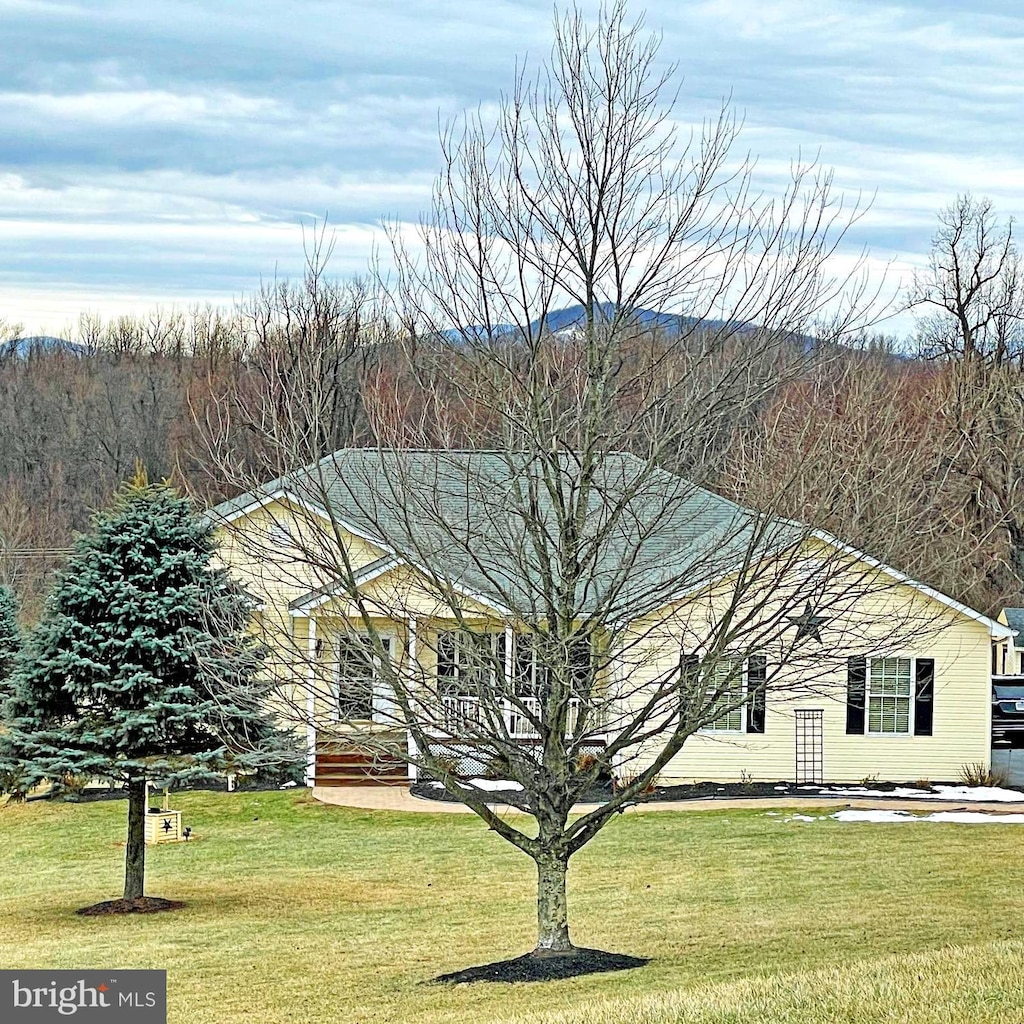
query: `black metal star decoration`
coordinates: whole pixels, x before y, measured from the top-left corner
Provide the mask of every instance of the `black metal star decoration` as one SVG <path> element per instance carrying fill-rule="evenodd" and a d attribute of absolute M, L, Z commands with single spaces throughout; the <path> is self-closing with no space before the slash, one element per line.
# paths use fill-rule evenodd
<path fill-rule="evenodd" d="M 820 627 L 828 621 L 829 617 L 815 614 L 810 602 L 805 602 L 805 608 L 803 614 L 786 617 L 798 627 L 796 638 L 797 642 L 804 637 L 810 637 L 821 643 Z"/>

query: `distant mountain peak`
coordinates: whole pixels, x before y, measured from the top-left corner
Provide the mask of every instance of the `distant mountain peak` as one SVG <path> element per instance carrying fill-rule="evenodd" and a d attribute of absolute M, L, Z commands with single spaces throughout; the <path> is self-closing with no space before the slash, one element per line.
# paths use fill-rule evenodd
<path fill-rule="evenodd" d="M 61 338 L 45 335 L 36 335 L 11 340 L 4 342 L 0 342 L 0 357 L 10 357 L 27 358 L 33 355 L 66 354 L 81 356 L 88 354 L 89 350 L 86 346 Z"/>
<path fill-rule="evenodd" d="M 700 325 L 712 330 L 730 327 L 734 332 L 744 333 L 755 329 L 752 325 L 743 323 L 729 324 L 721 320 L 701 320 L 697 318 L 642 308 L 632 310 L 632 319 L 641 326 L 660 329 L 670 333 L 677 332 Z M 571 335 L 579 329 L 586 319 L 586 309 L 581 303 L 551 312 L 532 321 L 529 326 L 531 334 L 540 332 L 543 328 L 555 335 Z M 482 340 L 488 337 L 505 337 L 519 333 L 519 328 L 514 324 L 500 323 L 491 326 L 489 330 L 481 325 L 471 325 L 461 328 L 453 328 L 443 332 L 442 336 L 449 341 L 457 341 L 467 338 Z M 595 307 L 597 313 L 607 322 L 612 318 L 615 308 L 614 303 L 604 302 Z"/>

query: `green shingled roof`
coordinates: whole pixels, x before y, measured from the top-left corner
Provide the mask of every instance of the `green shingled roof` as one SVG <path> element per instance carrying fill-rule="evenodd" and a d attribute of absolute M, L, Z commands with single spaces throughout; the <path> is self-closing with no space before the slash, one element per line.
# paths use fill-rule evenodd
<path fill-rule="evenodd" d="M 1024 648 L 1024 608 L 1004 608 L 1004 614 L 1010 628 L 1016 631 L 1017 635 L 1014 639 L 1014 646 L 1020 648 Z"/>
<path fill-rule="evenodd" d="M 544 590 L 544 560 L 534 551 L 523 525 L 529 486 L 542 478 L 542 463 L 522 453 L 475 451 L 422 451 L 349 448 L 214 507 L 210 517 L 218 522 L 280 491 L 330 512 L 335 520 L 451 584 L 519 614 L 536 608 Z M 591 610 L 614 594 L 606 614 L 632 615 L 663 605 L 671 595 L 694 589 L 734 568 L 750 547 L 765 553 L 797 540 L 802 531 L 792 523 L 765 524 L 755 513 L 626 453 L 610 453 L 602 458 L 597 487 L 583 518 L 581 536 L 592 538 L 614 519 L 615 527 L 593 551 L 575 597 L 581 610 Z M 542 486 L 529 517 L 543 523 L 550 536 L 540 547 L 550 556 L 558 551 L 556 504 Z M 579 482 L 579 470 L 571 454 L 563 455 L 556 485 L 566 494 Z"/>

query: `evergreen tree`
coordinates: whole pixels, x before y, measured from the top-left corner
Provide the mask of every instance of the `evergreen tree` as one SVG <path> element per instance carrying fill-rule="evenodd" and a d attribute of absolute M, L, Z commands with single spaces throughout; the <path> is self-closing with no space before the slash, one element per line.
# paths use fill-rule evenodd
<path fill-rule="evenodd" d="M 18 622 L 18 602 L 13 590 L 5 585 L 0 585 L 0 702 L 7 695 L 8 681 L 13 672 L 17 655 L 21 645 L 21 634 Z"/>
<path fill-rule="evenodd" d="M 27 636 L 22 660 L 13 677 L 0 765 L 31 784 L 75 774 L 105 777 L 122 783 L 128 791 L 128 830 L 124 900 L 138 900 L 144 893 L 146 781 L 174 782 L 229 765 L 235 768 L 251 765 L 280 748 L 279 735 L 261 707 L 268 688 L 258 680 L 263 653 L 246 630 L 251 610 L 245 593 L 211 562 L 215 547 L 211 525 L 197 514 L 189 502 L 165 484 L 150 485 L 142 472 L 119 490 L 111 509 L 94 516 L 90 531 L 78 539 L 70 560 L 56 582 L 39 625 Z"/>

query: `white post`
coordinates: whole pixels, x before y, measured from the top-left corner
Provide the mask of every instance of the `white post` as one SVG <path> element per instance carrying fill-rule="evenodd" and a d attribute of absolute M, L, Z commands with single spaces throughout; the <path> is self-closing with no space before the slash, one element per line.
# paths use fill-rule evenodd
<path fill-rule="evenodd" d="M 512 625 L 506 625 L 504 632 L 504 662 L 503 669 L 505 678 L 503 682 L 506 694 L 515 692 L 513 679 L 514 665 L 514 654 L 513 650 L 514 632 Z M 505 709 L 504 716 L 505 728 L 511 733 L 513 729 L 513 720 L 519 717 L 516 709 L 511 701 L 506 697 L 503 702 Z"/>
<path fill-rule="evenodd" d="M 415 681 L 418 658 L 418 626 L 416 618 L 410 617 L 407 622 L 406 659 L 407 657 L 406 674 L 408 683 L 406 692 L 411 695 Z M 418 750 L 412 732 L 407 728 L 407 751 L 411 757 L 416 757 Z M 407 770 L 410 781 L 415 782 L 418 777 L 418 766 L 410 763 Z"/>
<path fill-rule="evenodd" d="M 316 667 L 316 621 L 308 617 L 307 665 L 306 724 L 307 757 L 305 779 L 307 787 L 315 786 L 317 732 L 315 718 Z"/>

